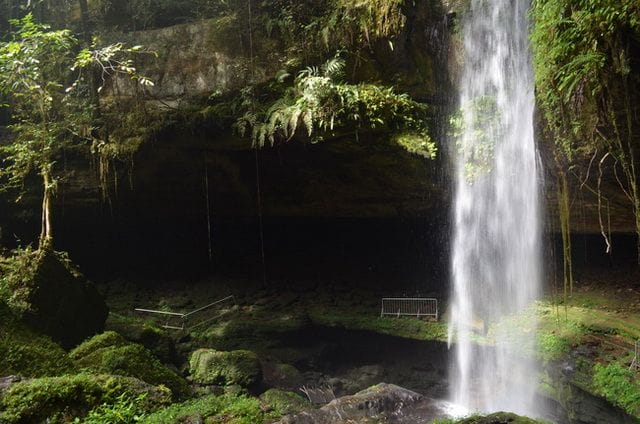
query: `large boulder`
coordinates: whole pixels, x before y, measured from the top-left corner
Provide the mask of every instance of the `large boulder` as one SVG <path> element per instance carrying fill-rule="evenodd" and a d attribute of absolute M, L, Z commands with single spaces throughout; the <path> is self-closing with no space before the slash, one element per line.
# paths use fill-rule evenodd
<path fill-rule="evenodd" d="M 73 359 L 78 367 L 87 371 L 95 373 L 113 374 L 134 377 L 154 385 L 163 385 L 171 389 L 174 399 L 180 399 L 189 394 L 189 388 L 185 380 L 170 369 L 165 366 L 147 349 L 143 346 L 135 343 L 129 342 L 117 333 L 109 331 L 94 337 L 88 340 L 70 352 L 69 356 Z"/>
<path fill-rule="evenodd" d="M 269 389 L 260 396 L 260 400 L 279 416 L 298 413 L 305 410 L 314 408 L 312 404 L 297 393 L 275 389 Z"/>
<path fill-rule="evenodd" d="M 455 424 L 542 424 L 542 422 L 527 417 L 521 416 L 512 413 L 498 412 L 485 416 L 474 416 L 460 420 Z"/>
<path fill-rule="evenodd" d="M 304 384 L 305 380 L 302 373 L 292 365 L 288 364 L 265 361 L 262 363 L 263 377 L 265 385 L 269 387 L 287 390 L 296 390 Z"/>
<path fill-rule="evenodd" d="M 46 334 L 66 348 L 71 348 L 87 338 L 103 330 L 108 313 L 106 303 L 93 284 L 84 279 L 65 254 L 48 249 L 33 251 L 22 251 L 11 257 L 2 260 L 6 272 L 0 278 L 4 299 L 14 312 L 21 316 L 22 320 L 34 330 Z"/>
<path fill-rule="evenodd" d="M 193 381 L 198 384 L 205 385 L 239 385 L 245 388 L 253 388 L 260 384 L 262 380 L 262 371 L 257 355 L 253 352 L 245 350 L 227 351 L 218 351 L 211 349 L 199 349 L 192 353 L 190 360 L 190 374 Z"/>
<path fill-rule="evenodd" d="M 38 377 L 59 375 L 74 372 L 74 365 L 60 345 L 56 343 L 46 336 L 36 333 L 22 322 L 0 301 L 0 377 L 13 375 L 24 377 Z"/>
<path fill-rule="evenodd" d="M 143 345 L 148 349 L 164 363 L 179 366 L 181 363 L 181 358 L 178 354 L 174 340 L 168 333 L 166 329 L 161 328 L 154 324 L 149 322 L 141 322 L 141 320 L 126 316 L 111 313 L 107 320 L 105 329 L 114 331 L 120 334 L 128 340 Z"/>
<path fill-rule="evenodd" d="M 356 422 L 360 423 L 369 422 L 392 422 L 399 417 L 405 418 L 410 415 L 412 410 L 419 410 L 414 421 L 405 422 L 429 422 L 435 418 L 444 416 L 444 412 L 437 402 L 424 397 L 417 393 L 392 384 L 381 383 L 350 396 L 345 396 L 334 400 L 319 409 L 306 411 L 299 414 L 283 418 L 279 423 L 284 424 L 332 424 Z"/>

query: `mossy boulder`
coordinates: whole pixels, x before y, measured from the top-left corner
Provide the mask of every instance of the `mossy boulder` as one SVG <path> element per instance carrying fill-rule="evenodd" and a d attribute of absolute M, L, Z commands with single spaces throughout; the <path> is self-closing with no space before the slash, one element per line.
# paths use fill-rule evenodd
<path fill-rule="evenodd" d="M 526 417 L 517 415 L 512 413 L 502 412 L 498 412 L 485 416 L 474 416 L 466 418 L 456 422 L 456 424 L 540 424 L 543 422 Z"/>
<path fill-rule="evenodd" d="M 104 403 L 115 403 L 118 397 L 125 393 L 133 395 L 145 393 L 145 409 L 151 411 L 170 403 L 170 391 L 162 386 L 155 387 L 135 378 L 118 376 L 87 374 L 81 374 L 56 377 L 47 377 L 24 381 L 16 383 L 0 395 L 0 422 L 6 424 L 22 423 L 65 422 L 71 422 L 76 417 L 82 417 L 93 408 Z"/>
<path fill-rule="evenodd" d="M 288 390 L 295 390 L 304 384 L 304 377 L 300 371 L 290 364 L 265 362 L 262 364 L 263 370 L 264 382 L 266 386 L 276 388 Z"/>
<path fill-rule="evenodd" d="M 186 381 L 176 373 L 162 364 L 148 349 L 141 345 L 130 342 L 117 333 L 109 331 L 94 337 L 84 342 L 69 354 L 79 368 L 96 373 L 112 374 L 135 377 L 153 385 L 163 384 L 171 390 L 175 399 L 184 398 L 190 391 Z"/>
<path fill-rule="evenodd" d="M 128 340 L 138 343 L 144 346 L 148 349 L 164 363 L 179 365 L 179 356 L 173 339 L 165 330 L 154 325 L 131 317 L 110 313 L 106 323 L 106 329 L 114 331 L 120 334 Z"/>
<path fill-rule="evenodd" d="M 305 399 L 296 393 L 277 389 L 269 389 L 260 396 L 260 400 L 270 408 L 278 415 L 285 415 L 298 413 L 304 410 L 312 408 L 312 405 Z"/>
<path fill-rule="evenodd" d="M 245 350 L 227 351 L 218 351 L 211 349 L 199 349 L 192 353 L 190 360 L 190 373 L 192 380 L 196 383 L 204 385 L 232 385 L 236 384 L 248 388 L 253 388 L 260 384 L 262 380 L 262 371 L 257 355 L 253 352 Z"/>
<path fill-rule="evenodd" d="M 113 331 L 106 331 L 86 340 L 81 344 L 69 352 L 69 357 L 76 361 L 80 360 L 104 348 L 127 345 L 131 343 L 118 333 Z"/>
<path fill-rule="evenodd" d="M 90 336 L 102 331 L 108 314 L 106 303 L 93 284 L 85 280 L 65 254 L 48 249 L 34 251 L 28 250 L 18 251 L 11 256 L 0 259 L 0 266 L 4 272 L 0 279 L 0 295 L 9 307 L 28 325 L 36 331 L 49 336 L 66 348 L 71 348 Z"/>
<path fill-rule="evenodd" d="M 0 376 L 17 375 L 24 377 L 37 377 L 61 375 L 75 371 L 75 366 L 61 346 L 54 342 L 48 337 L 35 332 L 18 320 L 4 304 L 0 302 Z"/>

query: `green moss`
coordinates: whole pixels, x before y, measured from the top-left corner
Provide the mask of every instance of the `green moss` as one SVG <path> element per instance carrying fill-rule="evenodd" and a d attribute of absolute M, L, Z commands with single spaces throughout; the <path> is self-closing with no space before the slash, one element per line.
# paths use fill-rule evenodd
<path fill-rule="evenodd" d="M 308 401 L 296 393 L 275 389 L 269 389 L 260 396 L 260 400 L 269 406 L 276 414 L 281 415 L 295 414 L 312 407 Z"/>
<path fill-rule="evenodd" d="M 108 347 L 128 345 L 128 342 L 119 334 L 113 331 L 106 331 L 87 340 L 73 350 L 69 352 L 69 356 L 74 360 L 78 360 L 99 350 Z"/>
<path fill-rule="evenodd" d="M 570 347 L 569 341 L 555 334 L 545 333 L 538 335 L 537 341 L 540 354 L 544 360 L 550 360 L 557 359 L 569 351 Z"/>
<path fill-rule="evenodd" d="M 194 382 L 201 384 L 211 384 L 230 385 L 237 384 L 243 387 L 253 387 L 261 381 L 262 377 L 261 367 L 256 354 L 250 351 L 242 350 L 232 351 L 226 352 L 209 349 L 200 349 L 193 352 L 190 361 L 190 373 Z"/>
<path fill-rule="evenodd" d="M 7 424 L 45 422 L 53 423 L 68 422 L 75 417 L 82 417 L 91 409 L 104 403 L 114 403 L 120 395 L 124 393 L 137 394 L 148 393 L 145 401 L 144 408 L 150 411 L 169 403 L 170 392 L 165 388 L 151 386 L 135 378 L 116 376 L 85 374 L 57 377 L 48 377 L 25 381 L 14 384 L 5 392 L 0 400 L 0 422 Z"/>
<path fill-rule="evenodd" d="M 75 360 L 78 367 L 94 372 L 121 375 L 135 377 L 152 384 L 162 384 L 170 388 L 175 398 L 182 398 L 190 392 L 185 380 L 174 372 L 166 367 L 148 350 L 143 346 L 126 341 L 123 337 L 114 332 L 106 332 L 87 341 L 70 353 L 71 357 Z"/>
<path fill-rule="evenodd" d="M 25 377 L 39 377 L 60 375 L 74 371 L 74 365 L 62 348 L 48 337 L 36 333 L 20 322 L 1 301 L 0 304 L 0 375 L 19 375 Z"/>
<path fill-rule="evenodd" d="M 0 299 L 24 322 L 33 329 L 49 336 L 67 348 L 74 346 L 87 337 L 103 330 L 108 311 L 104 301 L 93 285 L 84 280 L 65 252 L 57 252 L 47 249 L 33 251 L 28 249 L 14 251 L 10 256 L 0 258 Z"/>
<path fill-rule="evenodd" d="M 484 416 L 471 416 L 455 422 L 457 424 L 540 424 L 541 422 L 527 417 L 519 416 L 512 413 L 498 412 Z"/>
<path fill-rule="evenodd" d="M 140 422 L 147 424 L 171 424 L 179 422 L 196 422 L 217 423 L 221 422 L 239 424 L 256 424 L 264 422 L 268 418 L 276 418 L 276 414 L 264 414 L 258 399 L 242 395 L 238 396 L 225 394 L 221 396 L 210 395 L 171 406 L 148 416 Z"/>
<path fill-rule="evenodd" d="M 106 423 L 113 424 L 129 424 L 140 421 L 144 415 L 145 411 L 145 402 L 147 397 L 147 393 L 142 393 L 136 396 L 133 396 L 126 392 L 124 392 L 116 398 L 115 404 L 105 403 L 91 410 L 82 422 L 85 424 L 102 424 Z"/>
<path fill-rule="evenodd" d="M 106 329 L 115 331 L 130 341 L 138 343 L 144 346 L 148 349 L 164 363 L 171 363 L 177 365 L 177 355 L 174 341 L 167 332 L 153 323 L 131 317 L 110 313 L 106 325 Z"/>
<path fill-rule="evenodd" d="M 382 334 L 386 334 L 420 340 L 447 341 L 447 328 L 446 323 L 435 321 L 424 320 L 408 317 L 401 317 L 397 318 L 387 317 L 378 317 L 372 318 L 369 312 L 359 313 L 353 307 L 349 309 L 338 309 L 329 314 L 321 308 L 314 308 L 310 311 L 310 315 L 314 323 L 322 325 L 333 326 L 343 326 L 349 329 L 374 331 Z"/>
<path fill-rule="evenodd" d="M 436 143 L 432 139 L 426 132 L 422 133 L 411 133 L 403 132 L 398 134 L 393 137 L 394 141 L 411 153 L 416 154 L 428 159 L 435 159 L 437 151 Z"/>
<path fill-rule="evenodd" d="M 616 363 L 612 363 L 607 365 L 596 364 L 594 368 L 594 376 L 593 380 L 596 392 L 604 397 L 611 402 L 621 407 L 630 414 L 636 417 L 640 417 L 640 377 L 627 368 Z"/>

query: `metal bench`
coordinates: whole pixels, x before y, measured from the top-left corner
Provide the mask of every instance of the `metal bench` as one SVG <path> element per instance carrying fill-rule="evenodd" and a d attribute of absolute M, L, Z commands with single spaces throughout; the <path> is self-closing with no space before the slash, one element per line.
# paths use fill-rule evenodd
<path fill-rule="evenodd" d="M 381 314 L 379 315 L 382 317 L 386 315 L 399 317 L 402 316 L 412 316 L 419 317 L 423 316 L 432 317 L 437 320 L 438 318 L 438 301 L 434 298 L 382 298 Z"/>

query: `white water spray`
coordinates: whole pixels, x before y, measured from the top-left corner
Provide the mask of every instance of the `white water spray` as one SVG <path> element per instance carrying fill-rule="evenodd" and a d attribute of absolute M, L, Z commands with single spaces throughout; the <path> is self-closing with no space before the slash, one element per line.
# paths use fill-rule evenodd
<path fill-rule="evenodd" d="M 450 322 L 449 339 L 455 351 L 456 360 L 451 372 L 452 401 L 474 411 L 490 412 L 502 410 L 529 415 L 538 415 L 533 399 L 537 381 L 536 368 L 519 353 L 531 349 L 535 341 L 535 324 L 529 321 L 516 331 L 509 330 L 509 326 L 498 324 L 506 318 L 523 312 L 538 296 L 540 276 L 540 216 L 537 157 L 533 134 L 533 114 L 534 100 L 532 70 L 529 56 L 527 11 L 530 2 L 523 0 L 472 0 L 471 10 L 464 23 L 465 64 L 460 87 L 461 114 L 455 126 L 458 130 L 455 160 L 456 171 L 455 230 L 452 261 L 453 293 Z M 484 334 L 496 345 L 482 348 L 472 341 L 475 332 Z"/>

